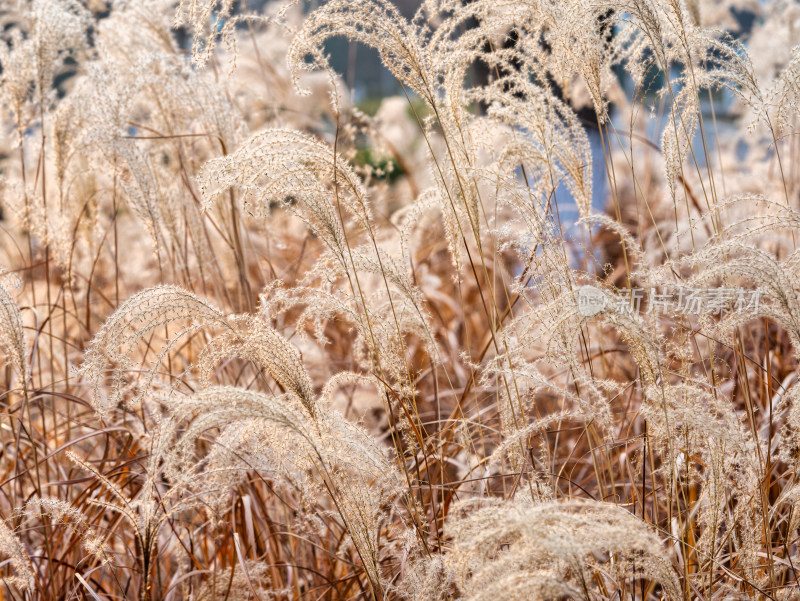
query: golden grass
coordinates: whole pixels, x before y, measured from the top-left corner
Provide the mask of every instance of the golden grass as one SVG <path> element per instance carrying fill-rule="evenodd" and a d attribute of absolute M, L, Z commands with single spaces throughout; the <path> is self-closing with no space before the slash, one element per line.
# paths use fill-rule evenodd
<path fill-rule="evenodd" d="M 331 0 L 305 16 L 295 2 L 251 14 L 231 0 L 136 1 L 24 0 L 0 5 L 2 236 L 0 247 L 0 399 L 0 599 L 411 599 L 673 599 L 798 599 L 800 415 L 800 288 L 797 120 L 800 64 L 793 4 L 758 3 L 753 31 L 727 35 L 737 3 L 665 0 L 425 1 L 411 21 L 385 0 Z M 374 47 L 406 97 L 385 99 L 371 117 L 355 107 L 324 53 L 325 40 L 339 36 Z M 606 192 L 594 190 L 593 159 L 602 154 Z M 177 42 L 193 35 L 191 53 Z"/>

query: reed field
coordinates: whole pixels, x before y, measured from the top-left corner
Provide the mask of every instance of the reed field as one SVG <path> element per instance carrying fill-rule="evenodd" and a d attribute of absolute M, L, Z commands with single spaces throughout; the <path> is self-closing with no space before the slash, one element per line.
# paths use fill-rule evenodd
<path fill-rule="evenodd" d="M 232 0 L 0 0 L 0 600 L 262 601 L 800 600 L 800 0 L 422 0 L 415 15 L 385 0 L 247 2 Z M 397 95 L 367 98 L 353 84 L 360 65 L 374 58 L 395 78 Z"/>

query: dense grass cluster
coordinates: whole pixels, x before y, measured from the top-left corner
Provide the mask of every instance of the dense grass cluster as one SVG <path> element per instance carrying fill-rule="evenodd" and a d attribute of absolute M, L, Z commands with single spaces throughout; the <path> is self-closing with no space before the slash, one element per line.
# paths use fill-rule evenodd
<path fill-rule="evenodd" d="M 235 0 L 0 0 L 0 235 L 0 599 L 308 600 L 759 599 L 800 599 L 800 136 L 800 5 L 790 0 L 425 0 L 409 21 L 387 0 L 329 0 L 310 11 L 301 2 L 269 4 L 259 12 Z M 402 96 L 384 99 L 374 115 L 359 109 L 325 54 L 329 40 L 343 37 L 373 49 L 398 81 Z"/>

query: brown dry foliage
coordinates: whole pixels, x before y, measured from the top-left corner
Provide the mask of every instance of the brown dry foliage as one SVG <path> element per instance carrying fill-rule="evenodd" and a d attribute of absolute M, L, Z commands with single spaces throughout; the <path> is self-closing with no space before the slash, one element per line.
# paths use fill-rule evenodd
<path fill-rule="evenodd" d="M 471 599 L 797 599 L 800 529 L 800 254 L 800 151 L 797 134 L 800 61 L 796 3 L 694 0 L 425 0 L 410 21 L 388 0 L 331 0 L 304 15 L 298 2 L 268 5 L 259 14 L 232 0 L 0 0 L 1 183 L 0 370 L 0 599 Z M 374 48 L 406 96 L 385 100 L 375 116 L 363 114 L 328 63 L 324 44 L 337 35 Z M 672 304 L 690 290 L 758 292 L 757 307 L 711 295 L 689 312 L 618 302 L 642 289 Z M 735 15 L 746 9 L 758 16 L 751 32 L 737 32 Z M 587 312 L 585 294 L 600 304 Z"/>

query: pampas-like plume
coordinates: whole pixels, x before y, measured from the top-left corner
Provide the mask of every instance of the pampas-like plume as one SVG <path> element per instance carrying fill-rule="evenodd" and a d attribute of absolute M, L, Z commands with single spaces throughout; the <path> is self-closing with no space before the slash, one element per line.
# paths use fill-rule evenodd
<path fill-rule="evenodd" d="M 319 406 L 311 417 L 296 402 L 287 402 L 286 397 L 276 397 L 232 387 L 212 387 L 192 396 L 171 398 L 167 403 L 175 419 L 190 424 L 177 448 L 183 460 L 172 467 L 184 466 L 189 472 L 199 466 L 193 450 L 200 435 L 214 428 L 224 428 L 226 447 L 206 468 L 212 478 L 216 472 L 240 472 L 249 466 L 239 465 L 230 452 L 245 450 L 245 455 L 258 465 L 269 466 L 276 477 L 283 478 L 294 473 L 309 473 L 312 479 L 320 481 L 329 494 L 363 563 L 376 594 L 385 587 L 381 573 L 380 527 L 385 505 L 399 491 L 400 478 L 384 451 L 359 427 L 345 420 L 338 412 Z M 314 502 L 320 489 L 311 487 L 309 502 Z M 204 471 L 199 471 L 195 485 L 203 487 Z M 256 446 L 247 440 L 255 436 Z M 269 458 L 267 464 L 259 456 Z"/>
<path fill-rule="evenodd" d="M 253 599 L 260 601 L 278 598 L 283 594 L 291 594 L 291 591 L 277 591 L 270 586 L 269 567 L 262 562 L 251 560 L 245 560 L 243 564 L 232 566 L 228 571 L 207 582 L 197 593 L 193 598 L 197 601 L 215 601 L 221 598 L 226 598 L 232 601 L 249 601 Z"/>
<path fill-rule="evenodd" d="M 167 340 L 158 359 L 149 371 L 141 395 L 149 389 L 160 365 L 160 361 L 183 336 L 203 328 L 225 325 L 224 315 L 220 310 L 180 287 L 163 285 L 142 291 L 132 296 L 108 319 L 89 345 L 80 371 L 92 385 L 94 406 L 102 415 L 120 402 L 129 383 L 127 379 L 135 366 L 134 358 L 139 349 L 143 337 L 158 329 L 176 322 L 189 322 L 188 326 Z M 105 388 L 106 370 L 111 365 L 111 387 Z"/>
<path fill-rule="evenodd" d="M 796 356 L 800 357 L 800 303 L 796 292 L 800 278 L 800 266 L 795 252 L 783 261 L 778 261 L 771 253 L 742 242 L 736 239 L 710 245 L 690 258 L 691 264 L 704 267 L 691 282 L 695 284 L 707 284 L 719 278 L 742 278 L 752 283 L 760 295 L 758 306 L 737 308 L 735 305 L 720 325 L 722 332 L 730 333 L 738 326 L 758 316 L 767 316 L 781 324 L 791 339 Z"/>
<path fill-rule="evenodd" d="M 454 541 L 442 564 L 420 561 L 422 569 L 434 570 L 442 575 L 434 587 L 412 592 L 413 599 L 444 599 L 450 585 L 464 598 L 473 601 L 496 599 L 524 600 L 534 598 L 592 598 L 595 568 L 610 561 L 609 570 L 604 578 L 627 577 L 626 570 L 636 566 L 636 576 L 657 581 L 666 599 L 681 599 L 681 589 L 676 576 L 664 556 L 663 545 L 643 522 L 622 508 L 609 504 L 587 501 L 550 502 L 531 506 L 522 501 L 511 502 L 494 502 L 470 511 L 468 503 L 462 508 L 463 514 L 453 520 L 449 530 Z"/>
<path fill-rule="evenodd" d="M 33 588 L 34 582 L 34 572 L 29 558 L 22 544 L 4 519 L 0 519 L 0 553 L 7 557 L 15 572 L 14 576 L 2 578 L 3 582 L 14 587 L 25 590 L 29 590 Z"/>
<path fill-rule="evenodd" d="M 294 73 L 295 83 L 299 84 L 298 72 L 327 67 L 327 61 L 320 49 L 325 40 L 338 34 L 377 48 L 384 63 L 401 82 L 433 104 L 436 98 L 435 83 L 431 77 L 432 72 L 431 55 L 418 41 L 415 30 L 402 16 L 393 4 L 385 0 L 334 0 L 323 5 L 307 19 L 289 49 L 287 60 Z M 311 62 L 306 61 L 307 56 L 314 58 Z"/>
<path fill-rule="evenodd" d="M 17 133 L 18 141 L 22 139 L 22 132 L 20 127 L 23 117 L 23 108 L 35 85 L 34 54 L 33 40 L 29 38 L 24 39 L 20 30 L 16 29 L 12 32 L 9 41 L 0 43 L 0 65 L 2 65 L 2 74 L 0 74 L 0 91 L 5 102 L 10 106 L 17 124 Z"/>
<path fill-rule="evenodd" d="M 78 54 L 85 51 L 87 45 L 86 31 L 91 25 L 91 16 L 82 4 L 76 0 L 34 0 L 32 4 L 33 30 L 33 52 L 35 59 L 37 89 L 42 100 L 48 92 L 57 68 L 69 54 Z"/>
<path fill-rule="evenodd" d="M 791 128 L 793 124 L 792 119 L 797 113 L 800 106 L 800 45 L 793 47 L 790 62 L 787 64 L 776 83 L 776 88 L 773 93 L 774 97 L 773 101 L 777 108 L 777 126 L 782 129 Z"/>
<path fill-rule="evenodd" d="M 299 354 L 286 340 L 258 316 L 237 316 L 228 319 L 231 328 L 209 342 L 204 349 L 198 361 L 198 366 L 206 382 L 210 381 L 212 369 L 223 359 L 238 357 L 251 360 L 271 375 L 281 387 L 293 394 L 311 416 L 316 416 L 318 409 L 311 380 L 302 364 Z"/>
<path fill-rule="evenodd" d="M 64 501 L 54 497 L 44 497 L 31 500 L 25 507 L 25 512 L 32 520 L 44 515 L 51 517 L 55 523 L 63 525 L 76 533 L 82 542 L 85 551 L 105 564 L 109 563 L 111 560 L 108 554 L 108 548 L 102 537 L 88 523 L 82 512 Z"/>
<path fill-rule="evenodd" d="M 207 162 L 199 177 L 206 200 L 215 199 L 234 185 L 245 193 L 245 200 L 258 216 L 267 216 L 272 202 L 282 203 L 291 209 L 297 203 L 296 212 L 323 241 L 347 270 L 349 263 L 346 252 L 347 244 L 341 218 L 337 211 L 332 184 L 343 189 L 336 197 L 360 226 L 366 229 L 370 228 L 371 216 L 363 187 L 358 177 L 341 157 L 335 155 L 332 148 L 308 135 L 296 131 L 275 129 L 256 134 L 230 155 Z"/>
<path fill-rule="evenodd" d="M 161 327 L 168 328 L 177 322 L 185 325 L 176 332 L 170 332 L 147 374 L 143 384 L 135 385 L 137 400 L 151 391 L 162 361 L 166 359 L 178 341 L 202 329 L 222 331 L 201 347 L 197 366 L 203 381 L 208 385 L 213 369 L 220 360 L 238 356 L 253 361 L 273 377 L 280 386 L 294 394 L 310 414 L 317 412 L 312 385 L 296 350 L 278 333 L 258 316 L 226 316 L 217 308 L 184 289 L 174 286 L 158 286 L 140 292 L 129 299 L 108 319 L 91 343 L 80 371 L 93 384 L 95 407 L 102 413 L 118 404 L 126 391 L 127 375 L 145 337 Z M 111 394 L 104 398 L 102 391 L 107 367 L 111 367 Z"/>
<path fill-rule="evenodd" d="M 0 279 L 0 348 L 7 356 L 19 375 L 24 380 L 28 379 L 27 356 L 27 345 L 20 310 L 7 287 L 5 282 Z"/>

